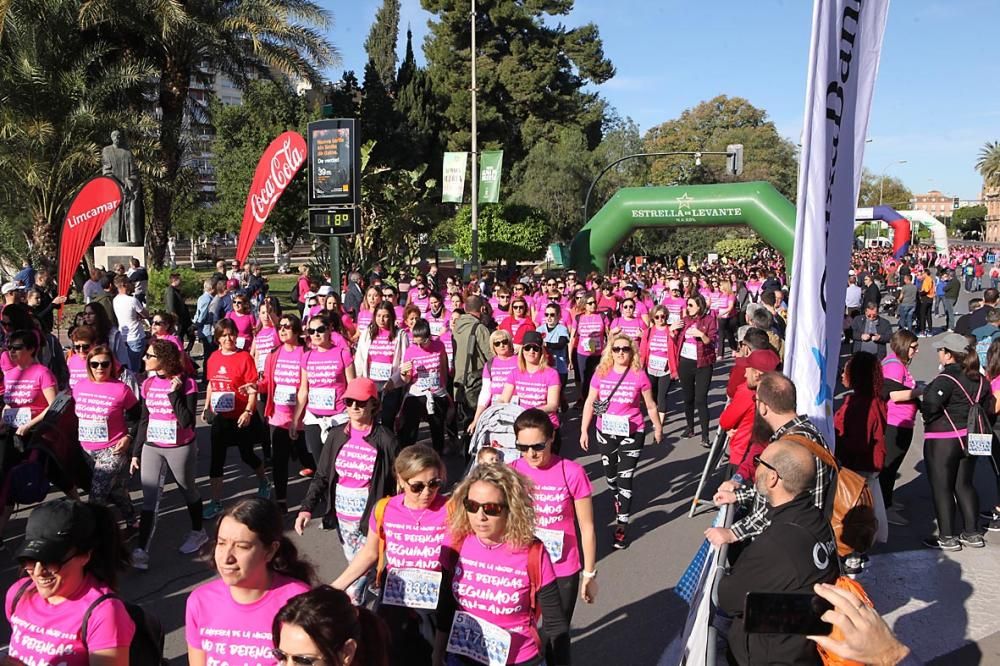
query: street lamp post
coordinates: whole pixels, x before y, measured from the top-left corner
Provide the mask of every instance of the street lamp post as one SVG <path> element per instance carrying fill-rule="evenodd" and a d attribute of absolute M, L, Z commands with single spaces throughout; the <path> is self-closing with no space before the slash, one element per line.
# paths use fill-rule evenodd
<path fill-rule="evenodd" d="M 887 175 L 888 170 L 892 167 L 896 165 L 906 164 L 908 160 L 894 160 L 887 165 L 883 170 L 882 175 L 880 182 L 880 189 L 879 204 L 877 205 L 882 205 L 883 201 L 884 190 L 884 186 Z"/>
<path fill-rule="evenodd" d="M 476 46 L 476 0 L 471 0 L 471 14 L 470 18 L 471 34 L 471 142 L 472 163 L 471 194 L 471 270 L 478 273 L 479 269 L 478 198 L 478 154 L 477 131 L 477 97 Z"/>

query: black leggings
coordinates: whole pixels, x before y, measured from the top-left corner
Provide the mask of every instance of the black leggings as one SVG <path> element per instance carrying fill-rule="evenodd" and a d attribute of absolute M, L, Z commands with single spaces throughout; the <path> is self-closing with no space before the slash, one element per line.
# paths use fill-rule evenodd
<path fill-rule="evenodd" d="M 885 430 L 885 438 L 886 456 L 883 468 L 879 475 L 879 482 L 885 505 L 887 509 L 891 506 L 893 500 L 894 486 L 898 476 L 898 472 L 911 445 L 913 436 L 913 428 L 888 425 Z"/>
<path fill-rule="evenodd" d="M 304 426 L 305 438 L 305 443 L 308 455 L 311 457 L 314 463 L 318 463 L 325 443 L 322 437 L 322 429 L 320 425 L 316 424 L 308 424 Z"/>
<path fill-rule="evenodd" d="M 398 436 L 400 447 L 404 447 L 414 444 L 417 440 L 420 422 L 426 420 L 430 431 L 433 448 L 440 454 L 443 450 L 445 421 L 449 405 L 447 398 L 441 397 L 433 398 L 433 413 L 427 413 L 425 397 L 407 396 L 403 401 Z"/>
<path fill-rule="evenodd" d="M 708 396 L 713 370 L 711 365 L 699 368 L 696 361 L 681 357 L 679 363 L 679 374 L 685 405 L 685 413 L 687 428 L 694 430 L 694 418 L 695 406 L 697 406 L 701 428 L 701 436 L 704 441 L 709 437 L 709 421 Z"/>
<path fill-rule="evenodd" d="M 667 413 L 668 407 L 667 397 L 673 382 L 669 372 L 660 377 L 656 377 L 647 373 L 656 401 L 658 413 Z"/>
<path fill-rule="evenodd" d="M 975 531 L 977 527 L 978 497 L 973 482 L 975 457 L 965 454 L 958 439 L 929 439 L 924 441 L 924 454 L 940 538 L 957 536 L 955 525 L 956 504 L 962 515 L 965 532 L 970 533 Z"/>
<path fill-rule="evenodd" d="M 730 350 L 734 352 L 738 349 L 738 344 L 736 339 L 737 327 L 737 319 L 732 317 L 718 319 L 718 325 L 720 344 L 720 358 L 724 358 L 725 346 L 722 342 L 728 343 Z"/>
<path fill-rule="evenodd" d="M 575 379 L 579 392 L 578 399 L 583 400 L 587 398 L 590 388 L 590 384 L 595 370 L 600 360 L 600 354 L 586 356 L 574 351 L 574 367 Z"/>
<path fill-rule="evenodd" d="M 596 437 L 599 446 L 608 487 L 615 503 L 617 523 L 628 524 L 633 491 L 633 477 L 642 451 L 644 432 L 633 433 L 628 437 L 606 435 L 597 430 Z"/>
<path fill-rule="evenodd" d="M 562 607 L 567 623 L 571 623 L 579 593 L 580 575 L 576 573 L 569 576 L 555 578 Z M 554 640 L 544 634 L 544 617 L 543 620 L 542 634 L 544 638 L 545 646 L 546 664 L 557 664 L 555 654 L 569 654 L 569 643 L 570 637 L 569 632 L 565 632 L 560 639 Z M 560 641 L 566 641 L 564 647 L 556 644 Z"/>
<path fill-rule="evenodd" d="M 275 426 L 270 428 L 270 435 L 272 447 L 272 475 L 276 501 L 286 501 L 288 480 L 289 458 L 296 457 L 299 461 L 302 468 L 315 469 L 316 464 L 312 456 L 306 448 L 304 433 L 299 432 L 299 437 L 295 440 L 290 439 L 288 427 Z"/>
<path fill-rule="evenodd" d="M 250 424 L 245 428 L 238 428 L 236 419 L 232 419 L 217 415 L 212 420 L 211 431 L 210 478 L 221 478 L 224 474 L 224 470 L 228 446 L 237 446 L 242 461 L 255 471 L 261 466 L 261 461 L 254 452 L 254 446 L 262 440 L 260 433 L 265 429 L 257 414 L 253 412 Z"/>

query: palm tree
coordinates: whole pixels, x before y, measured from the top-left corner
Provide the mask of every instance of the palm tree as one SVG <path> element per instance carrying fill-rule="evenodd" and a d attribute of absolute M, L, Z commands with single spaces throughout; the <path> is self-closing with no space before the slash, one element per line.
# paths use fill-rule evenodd
<path fill-rule="evenodd" d="M 1000 142 L 994 141 L 992 142 L 987 142 L 980 151 L 978 160 L 976 164 L 977 169 L 983 177 L 985 184 L 987 188 L 1000 188 Z"/>
<path fill-rule="evenodd" d="M 156 68 L 157 89 L 154 95 L 158 109 L 158 165 L 163 176 L 152 184 L 152 218 L 147 243 L 154 266 L 162 265 L 176 192 L 174 184 L 185 165 L 184 123 L 191 121 L 189 94 L 192 78 L 207 81 L 214 71 L 224 75 L 244 89 L 252 79 L 282 75 L 316 84 L 321 81 L 320 70 L 338 61 L 336 51 L 319 32 L 331 24 L 328 13 L 311 0 L 207 0 L 200 2 L 180 2 L 157 0 L 83 0 L 80 18 L 82 28 L 94 28 L 119 40 L 122 59 L 148 58 Z"/>
<path fill-rule="evenodd" d="M 16 224 L 34 258 L 50 264 L 57 255 L 59 230 L 71 199 L 86 180 L 100 172 L 100 149 L 96 140 L 118 124 L 133 126 L 138 120 L 117 112 L 104 112 L 112 102 L 130 94 L 154 73 L 139 60 L 126 63 L 109 61 L 114 46 L 78 29 L 79 0 L 11 0 L 3 17 L 3 36 L 0 44 L 0 164 L 0 224 Z"/>

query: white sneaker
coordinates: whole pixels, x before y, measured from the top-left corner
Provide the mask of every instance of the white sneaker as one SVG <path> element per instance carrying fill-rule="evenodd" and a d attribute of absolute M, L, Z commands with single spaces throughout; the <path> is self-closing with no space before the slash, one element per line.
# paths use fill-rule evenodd
<path fill-rule="evenodd" d="M 141 548 L 135 548 L 132 553 L 132 565 L 134 569 L 144 571 L 149 570 L 149 555 L 147 551 Z"/>
<path fill-rule="evenodd" d="M 204 529 L 196 531 L 190 531 L 184 543 L 180 546 L 179 551 L 184 554 L 192 554 L 197 552 L 208 540 L 208 536 Z"/>

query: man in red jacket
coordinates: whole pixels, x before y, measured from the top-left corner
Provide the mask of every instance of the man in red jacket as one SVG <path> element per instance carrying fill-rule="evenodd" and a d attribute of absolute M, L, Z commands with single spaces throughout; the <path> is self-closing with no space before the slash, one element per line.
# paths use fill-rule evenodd
<path fill-rule="evenodd" d="M 751 479 L 753 467 L 750 456 L 751 442 L 755 412 L 755 393 L 760 378 L 764 373 L 774 371 L 780 364 L 780 357 L 771 349 L 761 349 L 752 352 L 746 357 L 745 368 L 745 382 L 737 387 L 735 394 L 720 416 L 720 427 L 729 433 L 729 447 L 730 453 L 729 476 L 742 471 L 744 478 Z"/>
<path fill-rule="evenodd" d="M 747 366 L 747 358 L 753 352 L 759 350 L 768 350 L 775 351 L 771 344 L 770 339 L 766 331 L 753 327 L 748 327 L 745 332 L 740 342 L 726 389 L 727 397 L 731 400 L 735 395 L 737 388 L 746 381 L 745 371 Z"/>

